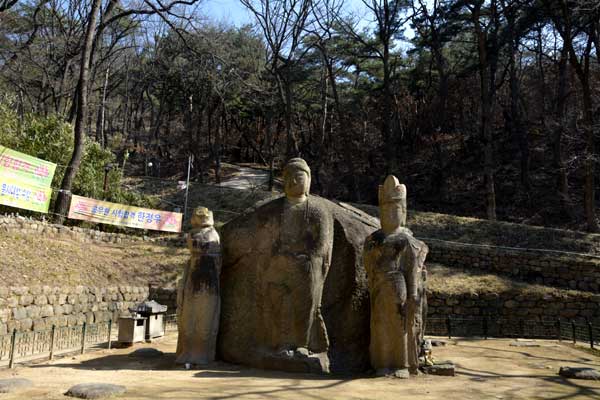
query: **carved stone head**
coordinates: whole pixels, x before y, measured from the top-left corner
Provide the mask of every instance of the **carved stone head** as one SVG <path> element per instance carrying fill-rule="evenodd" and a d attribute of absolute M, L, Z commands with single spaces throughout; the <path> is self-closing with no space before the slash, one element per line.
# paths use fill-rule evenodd
<path fill-rule="evenodd" d="M 208 209 L 204 207 L 197 207 L 194 211 L 192 215 L 191 223 L 193 228 L 199 228 L 212 227 L 214 224 L 213 213 Z"/>
<path fill-rule="evenodd" d="M 389 234 L 395 232 L 398 228 L 406 226 L 407 210 L 407 203 L 406 186 L 399 183 L 398 179 L 393 175 L 389 175 L 385 180 L 383 185 L 379 185 L 379 204 L 381 225 L 384 233 Z"/>
<path fill-rule="evenodd" d="M 294 158 L 289 160 L 285 167 L 283 172 L 284 184 L 284 190 L 288 200 L 297 201 L 305 201 L 309 193 L 311 180 L 311 173 L 307 163 L 301 158 Z"/>

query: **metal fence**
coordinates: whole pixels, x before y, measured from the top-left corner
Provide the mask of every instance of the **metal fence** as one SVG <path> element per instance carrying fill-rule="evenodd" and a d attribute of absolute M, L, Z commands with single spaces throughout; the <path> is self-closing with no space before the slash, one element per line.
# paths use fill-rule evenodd
<path fill-rule="evenodd" d="M 112 321 L 93 324 L 85 324 L 76 326 L 60 327 L 53 326 L 46 330 L 19 332 L 15 330 L 10 334 L 0 336 L 0 366 L 7 366 L 11 369 L 15 363 L 37 360 L 46 358 L 52 360 L 55 355 L 78 352 L 82 354 L 89 348 L 94 347 L 105 346 L 110 349 L 112 342 Z"/>
<path fill-rule="evenodd" d="M 177 321 L 177 314 L 170 314 L 165 316 L 164 320 L 165 324 L 165 331 L 176 331 L 178 330 Z"/>
<path fill-rule="evenodd" d="M 581 321 L 557 319 L 553 320 L 534 320 L 501 318 L 495 319 L 483 317 L 455 317 L 449 316 L 445 318 L 427 318 L 426 334 L 437 336 L 459 337 L 508 338 L 555 339 L 560 341 L 568 340 L 574 343 L 581 342 L 588 343 L 592 349 L 600 345 L 600 326 L 595 326 L 589 321 Z"/>

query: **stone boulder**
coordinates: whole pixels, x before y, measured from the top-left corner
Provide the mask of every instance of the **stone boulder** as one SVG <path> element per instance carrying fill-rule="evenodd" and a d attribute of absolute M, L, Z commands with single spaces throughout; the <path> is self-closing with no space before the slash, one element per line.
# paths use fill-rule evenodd
<path fill-rule="evenodd" d="M 24 378 L 11 378 L 7 379 L 0 379 L 0 393 L 12 393 L 18 391 L 27 389 L 32 387 L 33 383 L 29 380 Z"/>
<path fill-rule="evenodd" d="M 116 396 L 126 393 L 126 389 L 124 386 L 104 383 L 86 383 L 73 386 L 64 394 L 67 396 L 85 399 L 98 399 Z"/>
<path fill-rule="evenodd" d="M 336 203 L 311 195 L 308 202 L 333 220 L 333 237 L 329 270 L 324 284 L 320 310 L 325 326 L 318 324 L 316 329 L 324 329 L 327 342 L 328 371 L 336 373 L 351 373 L 369 370 L 369 299 L 366 275 L 362 260 L 362 252 L 364 241 L 370 234 L 379 228 L 378 220 L 361 211 L 343 203 Z M 278 215 L 282 213 L 284 198 L 279 198 L 265 204 L 259 205 L 224 225 L 221 231 L 223 262 L 221 277 L 221 292 L 222 304 L 217 351 L 218 357 L 224 361 L 259 367 L 298 371 L 298 363 L 294 357 L 289 360 L 289 369 L 284 357 L 273 366 L 265 365 L 258 350 L 261 337 L 264 333 L 257 319 L 261 312 L 258 292 L 261 285 L 257 267 L 265 250 L 259 246 L 273 246 L 275 253 L 280 243 L 275 239 L 280 236 L 281 225 Z M 307 362 L 306 372 L 314 372 Z"/>

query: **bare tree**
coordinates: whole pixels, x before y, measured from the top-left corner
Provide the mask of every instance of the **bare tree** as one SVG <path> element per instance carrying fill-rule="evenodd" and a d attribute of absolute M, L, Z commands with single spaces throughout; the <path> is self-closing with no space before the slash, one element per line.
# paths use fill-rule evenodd
<path fill-rule="evenodd" d="M 263 33 L 268 50 L 266 55 L 268 72 L 275 79 L 281 102 L 284 106 L 286 138 L 286 154 L 289 158 L 300 154 L 298 141 L 292 127 L 293 100 L 293 87 L 294 81 L 293 70 L 308 49 L 300 49 L 305 32 L 305 28 L 314 0 L 240 0 L 243 5 L 253 13 L 257 22 Z"/>

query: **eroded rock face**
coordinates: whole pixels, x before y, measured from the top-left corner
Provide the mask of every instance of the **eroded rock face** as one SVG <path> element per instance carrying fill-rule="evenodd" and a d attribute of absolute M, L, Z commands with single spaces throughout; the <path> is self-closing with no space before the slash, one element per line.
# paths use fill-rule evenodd
<path fill-rule="evenodd" d="M 359 372 L 369 368 L 368 342 L 369 338 L 369 304 L 366 277 L 361 255 L 364 239 L 378 227 L 376 220 L 357 210 L 338 205 L 322 198 L 307 195 L 303 201 L 294 202 L 285 197 L 274 200 L 227 223 L 222 229 L 223 267 L 221 277 L 222 309 L 217 353 L 223 360 L 263 368 L 308 372 Z"/>
<path fill-rule="evenodd" d="M 220 285 L 221 255 L 220 238 L 213 226 L 212 212 L 200 206 L 194 212 L 192 219 L 193 228 L 188 239 L 188 246 L 192 255 L 189 264 L 186 268 L 178 288 L 178 340 L 176 354 L 176 362 L 201 365 L 209 363 L 215 359 L 217 334 L 218 334 L 220 309 Z"/>

